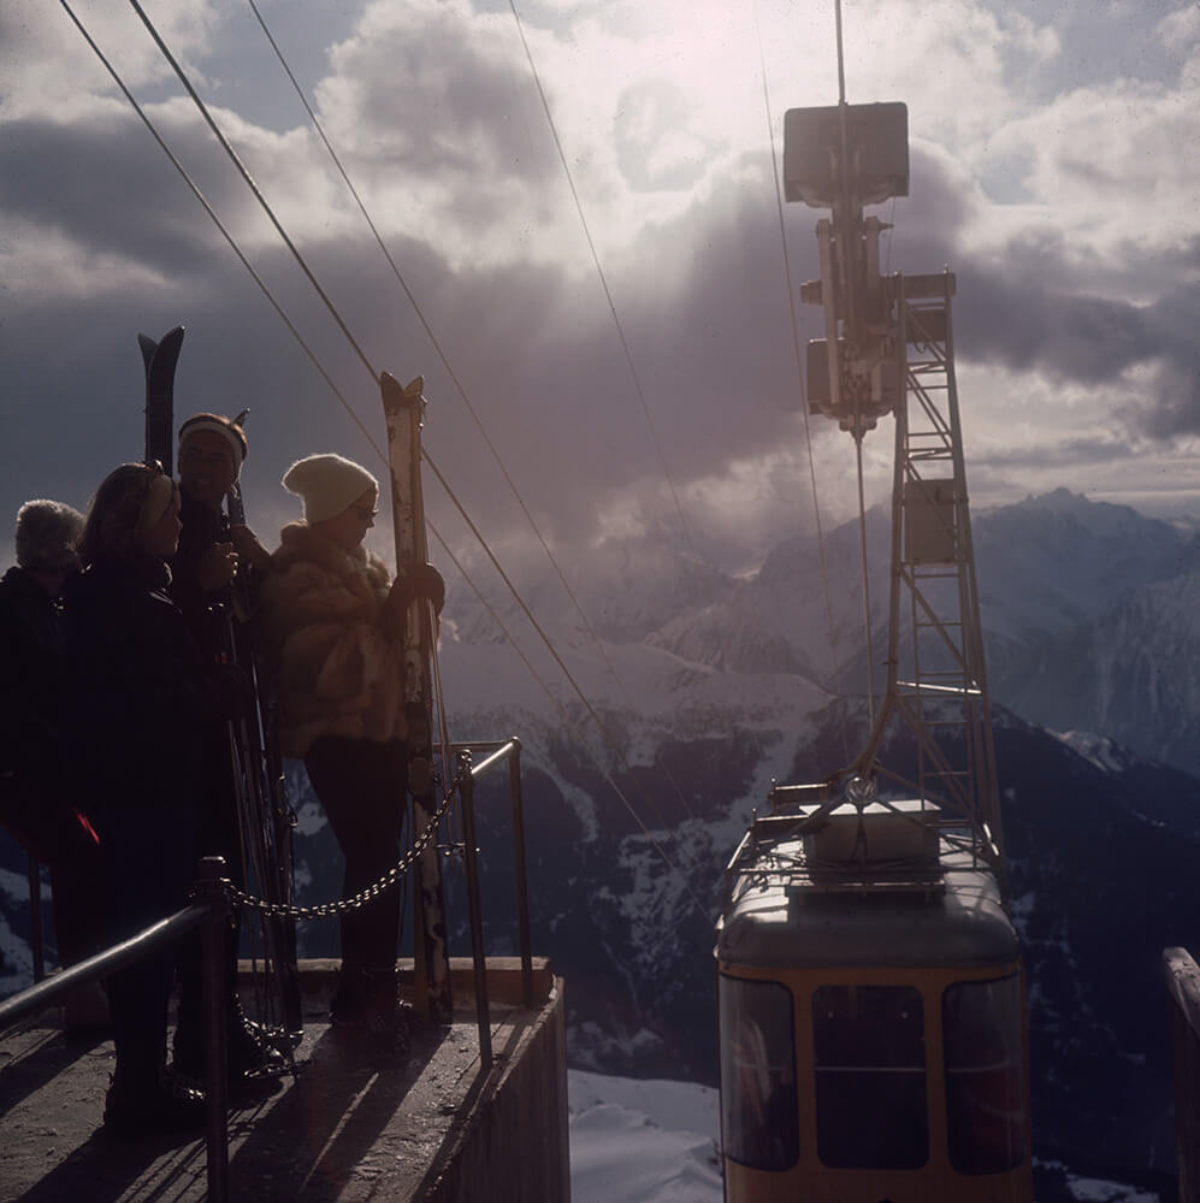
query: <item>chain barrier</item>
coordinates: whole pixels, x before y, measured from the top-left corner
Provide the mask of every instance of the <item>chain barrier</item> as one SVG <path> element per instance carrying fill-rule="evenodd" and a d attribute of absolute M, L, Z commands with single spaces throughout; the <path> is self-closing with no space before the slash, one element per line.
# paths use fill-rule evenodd
<path fill-rule="evenodd" d="M 360 909 L 392 887 L 410 870 L 434 838 L 439 824 L 448 812 L 458 787 L 457 779 L 446 793 L 444 800 L 410 850 L 386 874 L 351 898 L 308 906 L 269 902 L 247 893 L 227 881 L 223 883 L 227 896 L 233 904 L 258 911 L 267 916 L 306 919 L 332 917 Z"/>

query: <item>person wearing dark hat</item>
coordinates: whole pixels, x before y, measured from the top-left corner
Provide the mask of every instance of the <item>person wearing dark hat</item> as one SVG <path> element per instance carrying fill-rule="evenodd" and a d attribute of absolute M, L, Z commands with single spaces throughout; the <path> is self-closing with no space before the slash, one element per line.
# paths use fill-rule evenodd
<path fill-rule="evenodd" d="M 400 860 L 407 787 L 407 729 L 403 695 L 403 648 L 407 608 L 413 597 L 428 597 L 440 611 L 445 584 L 431 564 L 393 582 L 385 564 L 362 545 L 378 511 L 379 483 L 365 468 L 341 456 L 323 453 L 296 462 L 283 477 L 283 486 L 303 499 L 304 519 L 285 526 L 262 589 L 263 624 L 282 712 L 281 746 L 285 755 L 301 758 L 345 857 L 344 895 L 351 898 L 383 875 Z M 362 907 L 341 914 L 342 965 L 332 1003 L 333 1026 L 363 1031 L 388 1043 L 402 1042 L 405 1035 L 395 976 L 400 914 L 399 890 L 393 885 Z"/>
<path fill-rule="evenodd" d="M 209 663 L 249 664 L 253 653 L 246 613 L 235 617 L 234 581 L 266 568 L 270 557 L 247 526 L 231 524 L 223 509 L 227 494 L 238 479 L 249 447 L 242 426 L 222 415 L 198 412 L 180 426 L 178 453 L 181 531 L 177 550 L 171 558 L 171 595 L 181 611 L 202 655 Z M 196 732 L 204 747 L 202 767 L 205 804 L 200 816 L 198 856 L 222 855 L 228 875 L 240 886 L 246 885 L 238 817 L 238 793 L 232 767 L 229 724 L 219 719 Z M 230 926 L 227 949 L 229 1072 L 234 1087 L 262 1072 L 282 1068 L 283 1056 L 264 1039 L 261 1029 L 243 1014 L 235 984 L 240 925 L 235 920 Z M 178 1021 L 173 1042 L 175 1071 L 198 1082 L 204 1075 L 202 1006 L 201 953 L 199 937 L 188 939 L 178 963 L 181 986 Z"/>
<path fill-rule="evenodd" d="M 65 768 L 71 762 L 65 730 L 67 673 L 66 648 L 61 621 L 60 595 L 67 580 L 79 570 L 77 543 L 84 526 L 83 516 L 64 503 L 45 499 L 26 502 L 18 511 L 15 538 L 17 564 L 0 579 L 0 821 L 34 859 L 50 867 L 54 922 L 60 964 L 67 966 L 93 954 L 102 948 L 102 903 L 98 841 L 90 824 L 76 806 Z M 107 1007 L 97 988 L 79 997 L 79 1005 L 68 1005 L 68 1030 L 103 1023 Z"/>

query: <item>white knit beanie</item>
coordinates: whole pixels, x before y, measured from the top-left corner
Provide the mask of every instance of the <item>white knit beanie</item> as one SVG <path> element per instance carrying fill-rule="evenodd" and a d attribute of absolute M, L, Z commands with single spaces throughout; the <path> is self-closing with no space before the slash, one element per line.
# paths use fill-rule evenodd
<path fill-rule="evenodd" d="M 378 492 L 378 482 L 372 474 L 360 465 L 335 454 L 320 454 L 308 457 L 293 464 L 284 475 L 282 482 L 285 488 L 303 499 L 305 519 L 310 525 L 341 514 L 370 488 Z"/>

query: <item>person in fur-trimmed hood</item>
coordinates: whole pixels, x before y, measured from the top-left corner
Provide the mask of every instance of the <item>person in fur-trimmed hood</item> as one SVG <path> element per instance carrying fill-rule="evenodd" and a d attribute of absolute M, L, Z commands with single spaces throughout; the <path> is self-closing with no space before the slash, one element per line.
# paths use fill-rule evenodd
<path fill-rule="evenodd" d="M 413 597 L 428 597 L 440 610 L 445 584 L 431 564 L 393 582 L 385 564 L 362 545 L 377 513 L 378 481 L 364 467 L 335 454 L 321 454 L 297 461 L 282 478 L 285 488 L 303 498 L 304 518 L 285 527 L 261 589 L 262 620 L 281 708 L 281 747 L 286 755 L 303 758 L 310 780 L 345 855 L 344 894 L 353 896 L 385 874 L 400 859 L 407 786 L 407 732 L 402 693 L 402 663 L 407 609 Z M 399 891 L 394 886 L 365 906 L 341 915 L 342 966 L 331 1009 L 334 1026 L 363 1029 L 391 1040 L 403 1039 L 403 1022 L 397 999 L 395 965 L 399 935 Z"/>

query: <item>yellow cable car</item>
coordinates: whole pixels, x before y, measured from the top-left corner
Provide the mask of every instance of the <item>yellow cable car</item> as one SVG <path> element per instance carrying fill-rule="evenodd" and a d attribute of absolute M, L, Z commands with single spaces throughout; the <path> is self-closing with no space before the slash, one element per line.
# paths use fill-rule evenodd
<path fill-rule="evenodd" d="M 1032 1199 L 1023 972 L 1017 936 L 1002 905 L 996 879 L 928 806 L 903 800 L 757 819 L 727 869 L 725 903 L 717 941 L 723 1151 L 727 1203 L 934 1203 L 1013 1203 Z"/>

